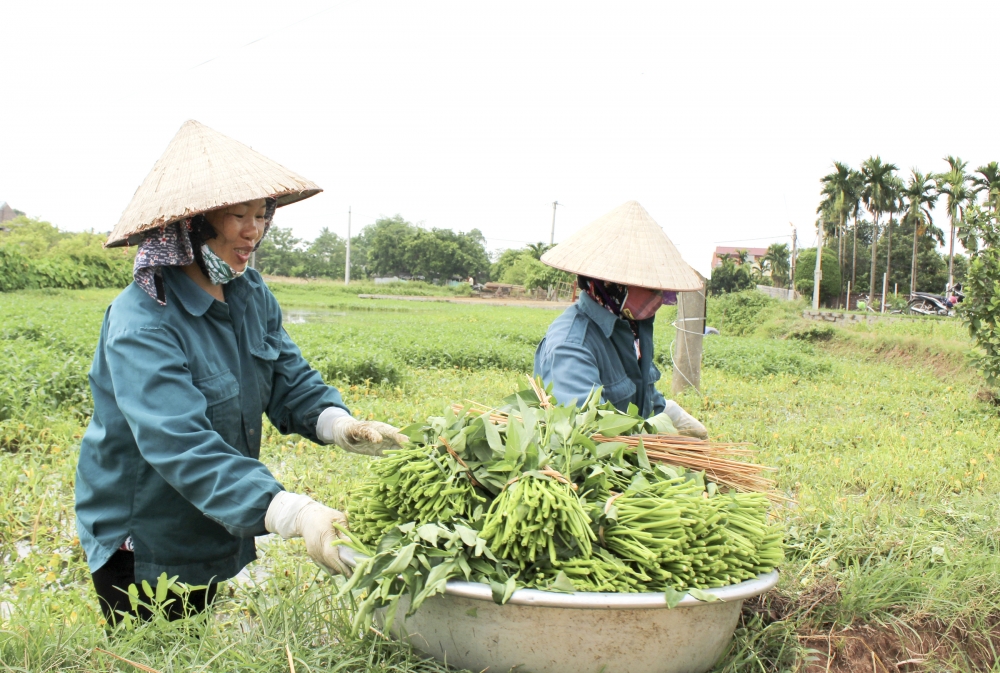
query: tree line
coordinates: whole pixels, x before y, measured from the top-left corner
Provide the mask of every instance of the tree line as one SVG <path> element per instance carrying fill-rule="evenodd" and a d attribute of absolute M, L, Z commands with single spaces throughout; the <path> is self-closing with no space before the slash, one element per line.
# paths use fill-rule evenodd
<path fill-rule="evenodd" d="M 560 282 L 573 281 L 571 276 L 541 263 L 539 258 L 550 246 L 543 243 L 530 244 L 520 249 L 507 249 L 496 255 L 492 263 L 486 249 L 486 240 L 477 228 L 463 234 L 447 229 L 424 229 L 397 216 L 378 219 L 351 239 L 351 278 L 389 277 L 414 278 L 435 282 L 472 279 L 477 282 L 495 281 L 524 286 L 528 289 L 553 286 Z M 311 243 L 295 238 L 290 228 L 272 227 L 257 253 L 256 266 L 262 273 L 284 276 L 342 279 L 346 268 L 346 240 L 325 227 Z"/>
<path fill-rule="evenodd" d="M 477 228 L 464 233 L 446 229 L 424 229 L 397 216 L 378 219 L 351 239 L 351 278 L 393 277 L 414 278 L 435 282 L 473 278 L 478 281 L 488 280 L 490 265 L 485 238 Z M 255 264 L 262 273 L 285 276 L 344 279 L 346 264 L 346 240 L 325 227 L 311 243 L 295 238 L 291 229 L 274 226 L 258 248 Z"/>
<path fill-rule="evenodd" d="M 883 274 L 890 293 L 896 286 L 914 291 L 942 292 L 964 280 L 968 267 L 968 257 L 955 252 L 955 238 L 960 235 L 968 210 L 979 205 L 993 213 L 1000 204 L 1000 165 L 995 161 L 970 171 L 967 162 L 950 154 L 944 160 L 948 168 L 940 173 L 924 172 L 914 167 L 908 176 L 900 177 L 898 166 L 877 156 L 867 158 L 857 170 L 843 162 L 834 162 L 832 171 L 820 179 L 821 186 L 816 225 L 824 237 L 822 299 L 827 302 L 844 298 L 849 281 L 852 293 L 881 294 Z M 793 285 L 800 293 L 812 294 L 815 249 L 802 249 L 795 263 L 795 278 L 789 279 L 787 270 L 792 266 L 787 244 L 776 244 L 769 247 L 767 256 L 753 263 L 745 263 L 746 255 L 725 258 L 713 272 L 709 288 L 716 292 L 737 291 L 771 279 L 775 286 Z M 949 235 L 936 225 L 931 211 L 942 202 L 948 216 Z M 835 270 L 827 271 L 827 257 L 835 254 Z M 938 247 L 947 245 L 944 255 Z M 834 275 L 838 283 L 827 282 Z"/>

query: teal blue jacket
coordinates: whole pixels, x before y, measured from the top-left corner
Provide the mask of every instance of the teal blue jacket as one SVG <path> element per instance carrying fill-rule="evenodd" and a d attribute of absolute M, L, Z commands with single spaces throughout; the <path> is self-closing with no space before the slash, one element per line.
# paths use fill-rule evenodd
<path fill-rule="evenodd" d="M 636 357 L 633 334 L 627 321 L 617 317 L 585 293 L 551 324 L 544 338 L 537 348 L 534 361 L 534 372 L 547 383 L 553 383 L 553 395 L 559 403 L 583 402 L 595 386 L 603 386 L 603 398 L 624 412 L 630 403 L 635 403 L 643 416 L 647 418 L 665 410 L 665 398 L 654 386 L 661 376 L 653 361 L 653 324 L 656 316 L 638 322 L 641 359 Z"/>
<path fill-rule="evenodd" d="M 107 309 L 89 378 L 95 410 L 81 444 L 76 479 L 76 512 L 78 533 L 92 572 L 101 568 L 129 535 L 134 545 L 136 580 L 152 580 L 162 572 L 194 585 L 231 578 L 255 558 L 254 536 L 265 534 L 264 517 L 273 496 L 283 488 L 259 459 L 263 412 L 281 433 L 297 433 L 316 442 L 317 416 L 330 405 L 345 408 L 338 390 L 325 384 L 319 373 L 311 368 L 283 328 L 280 305 L 254 269 L 224 286 L 226 302 L 217 301 L 178 268 L 164 268 L 166 306 L 161 306 L 133 282 Z"/>

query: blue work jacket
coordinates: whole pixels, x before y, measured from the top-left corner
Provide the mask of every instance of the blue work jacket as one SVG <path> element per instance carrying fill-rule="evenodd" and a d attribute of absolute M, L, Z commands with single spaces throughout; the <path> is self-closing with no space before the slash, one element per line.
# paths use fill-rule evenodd
<path fill-rule="evenodd" d="M 130 535 L 134 546 L 136 580 L 151 580 L 164 572 L 194 586 L 230 578 L 255 558 L 254 536 L 265 534 L 264 517 L 272 498 L 282 487 L 259 459 L 263 412 L 281 433 L 297 433 L 316 442 L 316 418 L 328 406 L 344 407 L 340 394 L 312 369 L 284 330 L 278 302 L 254 269 L 224 286 L 226 302 L 217 301 L 178 268 L 163 269 L 166 306 L 161 306 L 133 282 L 116 298 L 106 312 L 89 378 L 94 402 L 94 414 L 82 440 L 76 478 L 77 530 L 92 572 L 100 569 Z"/>
<path fill-rule="evenodd" d="M 616 316 L 584 293 L 579 299 L 550 325 L 544 338 L 537 348 L 534 361 L 534 372 L 547 383 L 553 383 L 553 395 L 561 404 L 574 400 L 581 404 L 595 386 L 603 386 L 603 398 L 624 412 L 630 403 L 635 403 L 644 418 L 664 411 L 666 398 L 654 387 L 661 375 L 653 362 L 653 324 L 655 317 L 637 322 L 639 335 L 641 358 L 636 357 L 633 333 L 627 321 Z"/>

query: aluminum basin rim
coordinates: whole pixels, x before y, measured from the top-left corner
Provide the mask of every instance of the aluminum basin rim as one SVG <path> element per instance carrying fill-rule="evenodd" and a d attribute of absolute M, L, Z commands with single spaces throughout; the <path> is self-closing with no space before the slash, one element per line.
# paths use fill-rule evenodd
<path fill-rule="evenodd" d="M 608 593 L 586 592 L 562 593 L 523 588 L 513 592 L 508 604 L 569 609 L 611 610 L 634 609 L 667 609 L 665 594 L 661 592 L 649 593 Z M 754 579 L 723 587 L 703 590 L 724 602 L 739 601 L 761 595 L 775 586 L 780 578 L 777 570 L 761 575 Z M 494 602 L 490 586 L 482 583 L 452 580 L 446 583 L 445 594 L 475 600 Z M 688 594 L 674 607 L 693 607 L 713 604 L 692 597 Z M 340 547 L 341 558 L 353 568 L 356 563 L 353 550 L 346 547 Z"/>

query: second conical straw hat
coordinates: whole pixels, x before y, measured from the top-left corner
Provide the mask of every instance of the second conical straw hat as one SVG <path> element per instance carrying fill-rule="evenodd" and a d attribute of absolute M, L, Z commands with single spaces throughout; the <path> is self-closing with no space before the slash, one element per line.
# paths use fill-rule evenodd
<path fill-rule="evenodd" d="M 316 184 L 274 162 L 251 148 L 193 120 L 184 123 L 138 189 L 105 243 L 106 248 L 138 243 L 147 230 L 214 209 L 261 198 L 276 198 L 279 207 L 310 197 L 322 191 Z"/>
<path fill-rule="evenodd" d="M 655 289 L 675 291 L 702 290 L 703 280 L 683 259 L 663 230 L 637 201 L 628 201 L 575 233 L 543 255 L 541 261 L 557 269 L 606 281 Z"/>

